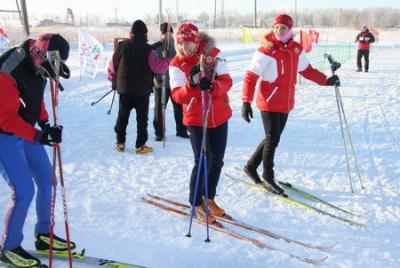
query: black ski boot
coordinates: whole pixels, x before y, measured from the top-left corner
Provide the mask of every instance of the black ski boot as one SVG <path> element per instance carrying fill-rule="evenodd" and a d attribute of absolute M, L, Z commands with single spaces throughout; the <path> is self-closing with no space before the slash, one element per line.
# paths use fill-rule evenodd
<path fill-rule="evenodd" d="M 41 260 L 26 252 L 21 246 L 10 250 L 1 250 L 1 256 L 0 258 L 1 262 L 17 267 L 32 268 L 47 268 L 47 265 L 41 264 Z"/>
<path fill-rule="evenodd" d="M 41 251 L 48 251 L 50 247 L 50 234 L 36 233 L 35 234 L 36 239 L 35 244 L 36 250 Z M 67 241 L 55 235 L 53 235 L 53 250 L 59 252 L 67 251 L 68 250 L 67 245 Z M 74 242 L 70 241 L 70 249 L 73 250 L 76 248 L 76 244 Z"/>
<path fill-rule="evenodd" d="M 276 184 L 274 179 L 273 178 L 271 179 L 266 179 L 262 182 L 262 186 L 268 191 L 275 194 L 280 195 L 284 197 L 288 197 L 286 193 L 285 193 L 283 189 Z"/>
<path fill-rule="evenodd" d="M 247 176 L 249 176 L 250 179 L 254 181 L 253 182 L 257 184 L 261 184 L 262 182 L 258 174 L 256 169 L 253 168 L 248 165 L 245 165 L 243 169 L 243 170 Z"/>

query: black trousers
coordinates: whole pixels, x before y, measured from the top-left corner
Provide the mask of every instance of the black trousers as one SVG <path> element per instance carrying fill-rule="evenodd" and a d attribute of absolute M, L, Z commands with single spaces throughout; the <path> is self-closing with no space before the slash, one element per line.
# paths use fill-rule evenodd
<path fill-rule="evenodd" d="M 162 102 L 163 104 L 162 95 L 162 88 L 154 88 L 154 97 L 155 102 L 154 109 L 154 115 L 153 124 L 156 137 L 163 137 L 163 133 L 162 110 Z M 171 103 L 172 101 L 176 128 L 176 134 L 186 133 L 187 129 L 183 122 L 183 116 L 182 105 L 174 102 L 171 97 Z M 165 104 L 166 106 L 170 98 L 170 94 L 171 90 L 167 86 L 166 91 Z"/>
<path fill-rule="evenodd" d="M 358 50 L 357 55 L 357 65 L 358 69 L 362 70 L 362 64 L 361 60 L 363 56 L 364 58 L 364 70 L 367 71 L 368 71 L 369 67 L 369 50 Z"/>
<path fill-rule="evenodd" d="M 274 179 L 274 157 L 276 148 L 279 144 L 280 138 L 286 124 L 288 116 L 286 113 L 272 112 L 261 111 L 261 115 L 263 123 L 265 133 L 265 137 L 258 146 L 256 150 L 248 161 L 247 165 L 253 168 L 257 168 L 263 161 L 263 174 L 262 176 L 266 179 Z"/>
<path fill-rule="evenodd" d="M 149 96 L 120 95 L 119 98 L 119 110 L 117 119 L 116 124 L 114 129 L 117 135 L 117 143 L 125 143 L 126 137 L 126 129 L 129 121 L 130 113 L 133 108 L 136 110 L 137 136 L 136 141 L 136 149 L 144 145 L 148 139 L 147 125 L 148 125 L 149 100 Z"/>
<path fill-rule="evenodd" d="M 228 126 L 228 122 L 215 128 L 207 128 L 206 141 L 207 170 L 208 182 L 208 195 L 209 199 L 214 199 L 222 167 L 224 163 L 223 161 L 227 142 Z M 188 126 L 189 135 L 195 160 L 190 180 L 190 189 L 189 202 L 195 206 L 202 204 L 202 197 L 205 196 L 204 177 L 204 164 L 202 163 L 199 180 L 198 190 L 196 200 L 194 200 L 194 195 L 196 182 L 196 178 L 199 164 L 203 132 L 202 127 Z"/>

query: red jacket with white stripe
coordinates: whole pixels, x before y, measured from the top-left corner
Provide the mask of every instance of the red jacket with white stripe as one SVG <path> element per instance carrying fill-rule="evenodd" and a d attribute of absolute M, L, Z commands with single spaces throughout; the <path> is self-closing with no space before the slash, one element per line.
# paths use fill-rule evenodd
<path fill-rule="evenodd" d="M 200 58 L 200 54 L 205 54 L 214 58 L 220 57 L 220 51 L 214 47 L 208 36 L 201 35 L 202 40 L 198 52 L 191 56 L 186 57 L 178 53 L 170 63 L 169 72 L 170 76 L 171 94 L 174 101 L 183 105 L 183 123 L 187 126 L 202 126 L 202 106 L 201 91 L 199 86 L 191 87 L 189 81 L 189 76 L 191 68 L 195 65 L 199 63 Z M 213 82 L 212 82 L 214 89 L 211 93 L 206 92 L 205 97 L 205 107 L 208 107 L 209 93 L 212 97 L 212 104 L 208 116 L 207 128 L 214 128 L 219 126 L 226 122 L 233 115 L 229 103 L 229 98 L 227 93 L 230 89 L 232 85 L 232 80 L 228 72 L 227 64 L 223 61 L 219 61 L 216 67 L 216 76 Z"/>
<path fill-rule="evenodd" d="M 294 108 L 295 100 L 295 86 L 297 82 L 297 72 L 307 79 L 315 82 L 320 85 L 326 85 L 327 79 L 325 75 L 311 66 L 301 45 L 290 38 L 288 43 L 284 44 L 276 39 L 273 33 L 268 33 L 261 39 L 262 45 L 254 54 L 250 65 L 245 76 L 242 95 L 243 102 L 251 103 L 254 97 L 256 85 L 258 89 L 256 102 L 259 109 L 265 111 L 288 113 Z"/>

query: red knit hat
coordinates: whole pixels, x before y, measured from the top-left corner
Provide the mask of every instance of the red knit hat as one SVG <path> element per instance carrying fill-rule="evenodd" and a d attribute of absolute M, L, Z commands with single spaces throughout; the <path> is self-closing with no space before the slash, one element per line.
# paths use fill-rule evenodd
<path fill-rule="evenodd" d="M 286 26 L 290 29 L 291 29 L 293 25 L 293 21 L 291 17 L 289 15 L 285 14 L 281 14 L 275 17 L 274 25 L 278 24 L 282 24 Z"/>
<path fill-rule="evenodd" d="M 176 39 L 179 44 L 185 41 L 196 43 L 200 42 L 199 41 L 199 32 L 197 27 L 193 24 L 189 24 L 182 24 L 178 29 L 176 35 Z"/>

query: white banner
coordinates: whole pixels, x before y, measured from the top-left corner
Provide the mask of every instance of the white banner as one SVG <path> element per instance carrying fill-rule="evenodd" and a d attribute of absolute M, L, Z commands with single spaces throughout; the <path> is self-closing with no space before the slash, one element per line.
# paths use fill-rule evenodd
<path fill-rule="evenodd" d="M 103 51 L 104 49 L 101 43 L 97 40 L 91 35 L 85 31 L 79 28 L 78 31 L 78 44 L 80 59 L 80 73 L 82 73 L 90 76 L 93 78 L 95 77 L 98 69 L 98 65 Z"/>

